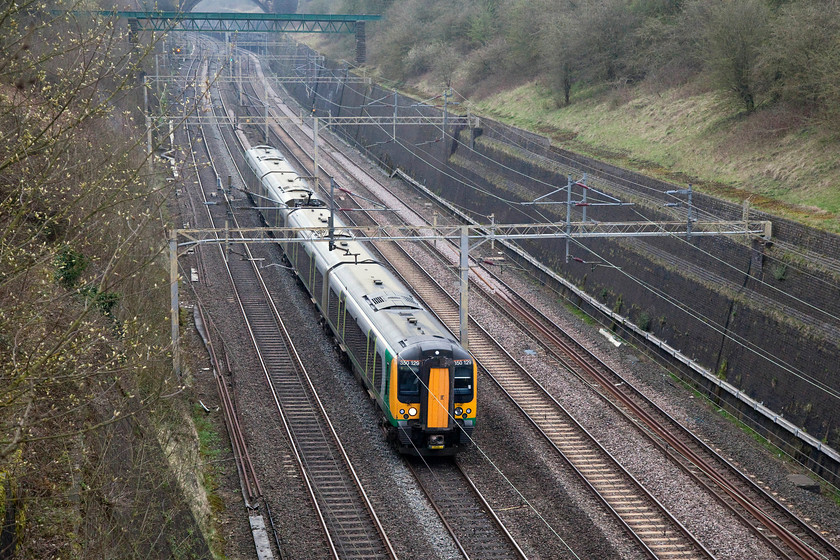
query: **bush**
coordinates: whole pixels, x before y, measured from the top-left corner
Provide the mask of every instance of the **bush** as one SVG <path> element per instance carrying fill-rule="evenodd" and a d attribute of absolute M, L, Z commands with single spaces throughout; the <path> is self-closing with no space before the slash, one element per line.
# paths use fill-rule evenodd
<path fill-rule="evenodd" d="M 646 312 L 642 312 L 639 316 L 638 322 L 638 326 L 644 331 L 650 331 L 651 319 L 650 315 Z"/>
<path fill-rule="evenodd" d="M 60 251 L 55 260 L 56 269 L 55 276 L 56 281 L 65 288 L 72 288 L 76 286 L 82 274 L 88 267 L 89 261 L 84 255 L 74 250 L 68 246 L 64 246 Z"/>

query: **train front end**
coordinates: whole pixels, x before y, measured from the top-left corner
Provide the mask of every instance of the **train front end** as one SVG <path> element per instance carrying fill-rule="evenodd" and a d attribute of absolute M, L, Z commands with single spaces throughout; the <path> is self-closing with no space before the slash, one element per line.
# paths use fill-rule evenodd
<path fill-rule="evenodd" d="M 396 442 L 400 451 L 407 454 L 427 456 L 452 455 L 470 443 L 471 435 L 476 423 L 476 365 L 471 355 L 458 345 L 428 343 L 413 346 L 404 350 L 390 361 L 390 379 L 389 402 Z"/>

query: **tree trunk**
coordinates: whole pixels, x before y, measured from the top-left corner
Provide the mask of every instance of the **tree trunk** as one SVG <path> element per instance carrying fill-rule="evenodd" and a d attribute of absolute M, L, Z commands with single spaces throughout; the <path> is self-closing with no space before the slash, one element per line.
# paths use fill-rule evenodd
<path fill-rule="evenodd" d="M 17 503 L 17 499 L 12 487 L 12 481 L 7 478 L 4 482 L 5 496 L 4 500 L 5 510 L 2 529 L 0 532 L 0 560 L 12 559 L 15 555 L 17 544 L 17 528 L 16 523 Z"/>

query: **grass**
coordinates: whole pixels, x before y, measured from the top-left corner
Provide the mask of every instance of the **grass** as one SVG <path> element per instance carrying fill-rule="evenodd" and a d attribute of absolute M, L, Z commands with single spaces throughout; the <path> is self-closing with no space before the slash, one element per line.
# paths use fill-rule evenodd
<path fill-rule="evenodd" d="M 787 454 L 751 427 L 746 424 L 731 413 L 721 408 L 717 408 L 717 412 L 723 417 L 736 426 L 744 433 L 753 439 L 772 454 L 782 457 L 786 460 L 788 460 Z"/>
<path fill-rule="evenodd" d="M 570 106 L 558 108 L 548 92 L 535 83 L 530 83 L 474 103 L 476 111 L 510 124 L 550 136 L 553 145 L 586 154 L 666 180 L 683 184 L 691 181 L 700 191 L 740 203 L 748 197 L 754 207 L 829 231 L 840 233 L 840 164 L 836 155 L 840 149 L 836 136 L 793 112 L 778 107 L 761 109 L 750 115 L 743 113 L 725 97 L 704 91 L 696 84 L 654 93 L 640 89 L 578 91 Z"/>
<path fill-rule="evenodd" d="M 821 483 L 822 492 L 828 495 L 830 499 L 834 502 L 840 507 L 840 493 L 837 489 L 827 485 Z"/>
<path fill-rule="evenodd" d="M 567 310 L 577 317 L 586 324 L 594 326 L 598 325 L 597 321 L 591 316 L 584 311 L 579 307 L 568 300 L 561 298 L 560 303 L 564 305 Z"/>
<path fill-rule="evenodd" d="M 224 510 L 223 500 L 215 493 L 218 488 L 217 474 L 213 464 L 223 452 L 220 436 L 214 429 L 203 409 L 199 404 L 194 404 L 192 417 L 199 439 L 200 453 L 205 466 L 202 479 L 208 494 L 208 499 L 214 511 Z"/>
<path fill-rule="evenodd" d="M 788 454 L 752 428 L 727 411 L 717 407 L 717 412 L 723 417 L 738 427 L 743 432 L 753 439 L 772 454 L 786 462 L 794 462 Z M 826 495 L 837 504 L 840 505 L 840 491 L 836 488 L 820 479 L 811 477 L 820 484 L 821 492 Z"/>
<path fill-rule="evenodd" d="M 191 417 L 198 435 L 199 449 L 203 464 L 200 479 L 207 495 L 207 500 L 213 513 L 217 513 L 225 510 L 224 500 L 218 491 L 220 487 L 216 462 L 224 452 L 221 438 L 214 428 L 203 408 L 197 402 L 193 405 Z M 208 543 L 215 558 L 223 558 L 224 539 L 220 532 L 213 527 L 208 539 Z"/>

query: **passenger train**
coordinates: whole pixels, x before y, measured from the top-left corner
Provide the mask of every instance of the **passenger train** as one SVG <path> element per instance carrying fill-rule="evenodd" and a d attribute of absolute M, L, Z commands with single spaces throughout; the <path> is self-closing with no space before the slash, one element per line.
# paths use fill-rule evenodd
<path fill-rule="evenodd" d="M 295 236 L 303 242 L 279 242 L 299 279 L 305 286 L 341 349 L 384 414 L 384 425 L 390 439 L 402 453 L 427 456 L 453 454 L 470 442 L 477 417 L 476 362 L 434 315 L 422 306 L 411 293 L 361 242 L 354 240 L 347 227 L 336 217 L 334 223 L 334 244 L 332 248 L 325 233 L 311 231 L 328 225 L 331 211 L 275 147 L 260 145 L 245 151 L 248 192 L 257 202 L 267 226 L 297 228 Z"/>

